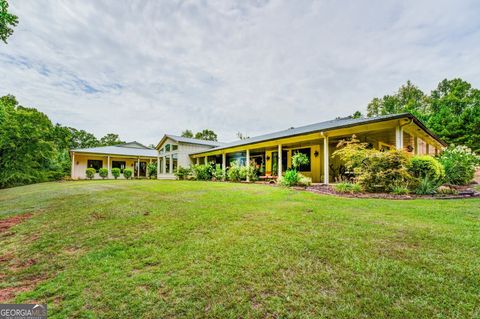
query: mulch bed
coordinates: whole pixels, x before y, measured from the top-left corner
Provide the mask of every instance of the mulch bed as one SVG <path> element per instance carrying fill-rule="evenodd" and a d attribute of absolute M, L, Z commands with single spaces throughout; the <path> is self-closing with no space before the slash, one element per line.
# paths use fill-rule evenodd
<path fill-rule="evenodd" d="M 458 188 L 459 193 L 471 190 L 475 193 L 473 195 L 451 194 L 422 195 L 411 194 L 407 195 L 398 195 L 387 193 L 345 193 L 337 192 L 332 185 L 328 185 L 316 184 L 318 185 L 313 185 L 306 188 L 307 191 L 318 194 L 334 195 L 337 196 L 351 198 L 372 198 L 389 199 L 400 200 L 423 199 L 453 199 L 476 198 L 480 198 L 480 193 L 475 191 L 467 186 Z"/>

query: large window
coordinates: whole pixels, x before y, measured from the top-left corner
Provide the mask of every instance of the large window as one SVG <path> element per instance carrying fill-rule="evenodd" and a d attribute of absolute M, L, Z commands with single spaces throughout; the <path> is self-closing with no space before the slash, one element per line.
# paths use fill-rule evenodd
<path fill-rule="evenodd" d="M 159 162 L 160 170 L 160 174 L 163 174 L 164 173 L 163 168 L 163 163 L 164 159 L 163 157 L 158 160 L 160 160 Z"/>
<path fill-rule="evenodd" d="M 178 149 L 178 145 L 173 145 L 173 143 L 171 147 L 172 147 L 172 151 L 174 151 Z"/>
<path fill-rule="evenodd" d="M 177 171 L 178 161 L 178 156 L 177 154 L 173 154 L 172 157 L 172 171 L 173 169 L 172 173 Z"/>
<path fill-rule="evenodd" d="M 306 155 L 308 159 L 308 164 L 301 165 L 298 169 L 299 171 L 303 172 L 307 172 L 311 171 L 311 149 L 309 148 L 304 148 L 300 149 L 297 149 L 292 151 L 292 156 L 296 154 L 297 153 L 301 153 Z"/>
<path fill-rule="evenodd" d="M 87 167 L 90 168 L 94 168 L 98 174 L 99 170 L 99 169 L 103 167 L 103 161 L 101 160 L 88 160 L 87 163 Z"/>
<path fill-rule="evenodd" d="M 112 168 L 119 168 L 122 174 L 123 174 L 123 172 L 126 167 L 126 162 L 124 161 L 112 161 Z"/>
<path fill-rule="evenodd" d="M 167 174 L 171 173 L 170 170 L 170 158 L 171 157 L 167 156 L 165 158 L 165 166 L 166 164 L 165 168 L 166 166 L 165 173 Z"/>
<path fill-rule="evenodd" d="M 170 152 L 170 146 L 171 148 L 170 144 L 166 144 L 164 148 L 165 150 L 165 152 Z"/>

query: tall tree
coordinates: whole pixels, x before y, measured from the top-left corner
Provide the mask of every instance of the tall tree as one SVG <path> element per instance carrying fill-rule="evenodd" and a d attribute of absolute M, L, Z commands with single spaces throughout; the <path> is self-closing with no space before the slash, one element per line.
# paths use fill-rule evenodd
<path fill-rule="evenodd" d="M 408 112 L 420 117 L 427 113 L 428 109 L 428 100 L 426 95 L 416 86 L 409 81 L 404 85 L 402 85 L 396 93 L 392 95 L 386 95 L 382 98 L 375 98 L 367 105 L 367 116 L 370 117 L 382 115 Z"/>
<path fill-rule="evenodd" d="M 205 129 L 200 132 L 198 132 L 195 134 L 195 138 L 198 139 L 214 141 L 217 141 L 217 135 L 213 130 Z"/>
<path fill-rule="evenodd" d="M 99 144 L 102 146 L 116 145 L 125 143 L 125 142 L 119 139 L 119 135 L 117 134 L 109 133 L 99 139 Z"/>
<path fill-rule="evenodd" d="M 15 27 L 18 23 L 18 17 L 8 12 L 8 8 L 9 6 L 7 1 L 5 0 L 0 0 L 0 38 L 6 45 L 7 43 L 7 38 L 13 34 L 13 30 L 12 27 Z"/>
<path fill-rule="evenodd" d="M 187 138 L 193 138 L 194 136 L 193 132 L 191 130 L 187 129 L 183 131 L 182 130 L 181 136 Z"/>

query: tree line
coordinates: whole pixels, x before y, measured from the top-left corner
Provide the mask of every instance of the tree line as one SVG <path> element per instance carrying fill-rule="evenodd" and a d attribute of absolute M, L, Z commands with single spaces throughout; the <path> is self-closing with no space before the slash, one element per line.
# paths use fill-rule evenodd
<path fill-rule="evenodd" d="M 8 95 L 0 98 L 0 188 L 60 179 L 70 174 L 71 163 L 69 149 L 112 145 L 124 143 L 117 134 L 110 133 L 98 139 L 91 133 L 74 128 L 52 123 L 48 116 L 34 108 L 30 108 L 20 105 L 14 96 Z"/>
<path fill-rule="evenodd" d="M 451 80 L 443 79 L 430 94 L 426 94 L 415 85 L 409 81 L 403 85 L 393 94 L 374 98 L 367 106 L 367 117 L 408 112 L 414 115 L 422 121 L 427 127 L 443 140 L 449 144 L 460 145 L 464 145 L 476 152 L 480 152 L 480 90 L 475 88 L 469 83 L 461 79 L 457 78 Z M 351 116 L 354 118 L 362 117 L 361 112 L 357 111 Z"/>

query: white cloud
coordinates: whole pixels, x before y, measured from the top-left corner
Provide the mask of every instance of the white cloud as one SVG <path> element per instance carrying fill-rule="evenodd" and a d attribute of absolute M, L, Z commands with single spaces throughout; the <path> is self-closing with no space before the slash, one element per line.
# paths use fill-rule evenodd
<path fill-rule="evenodd" d="M 11 9 L 19 16 L 20 22 L 7 46 L 0 45 L 0 94 L 15 94 L 22 104 L 36 107 L 50 116 L 54 121 L 93 132 L 99 136 L 109 132 L 119 133 L 123 139 L 155 144 L 164 132 L 178 133 L 187 128 L 195 130 L 210 128 L 218 132 L 222 140 L 233 140 L 237 131 L 253 135 L 329 119 L 365 108 L 371 98 L 392 92 L 409 79 L 426 91 L 431 90 L 442 78 L 461 77 L 480 87 L 480 66 L 477 62 L 480 51 L 480 5 L 475 1 L 183 1 L 113 1 L 11 1 Z"/>

